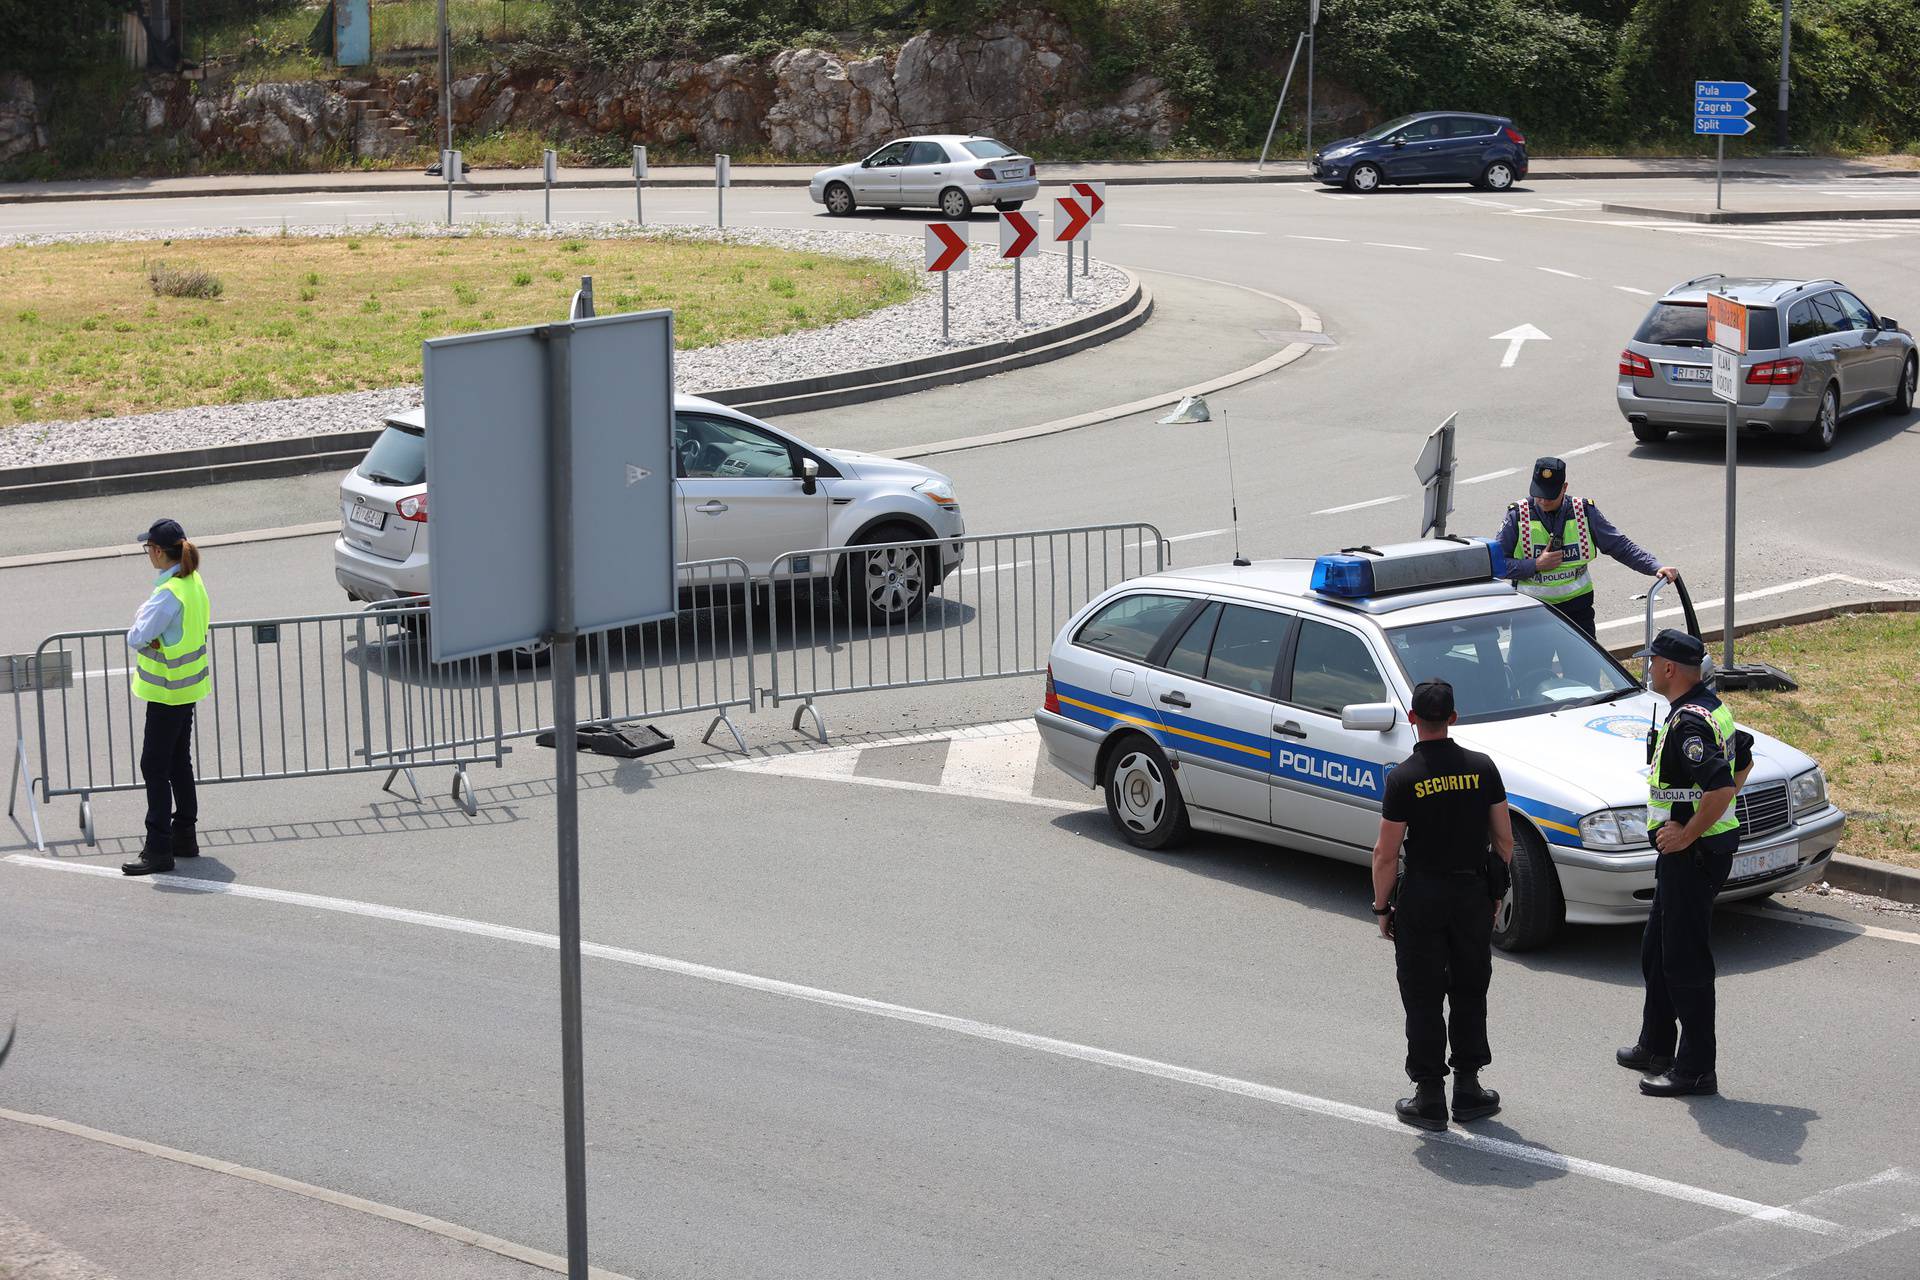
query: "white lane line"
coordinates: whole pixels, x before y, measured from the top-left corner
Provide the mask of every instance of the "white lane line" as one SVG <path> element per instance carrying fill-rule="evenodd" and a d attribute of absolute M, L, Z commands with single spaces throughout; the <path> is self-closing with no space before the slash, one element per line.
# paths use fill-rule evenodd
<path fill-rule="evenodd" d="M 1252 236 L 1259 236 L 1267 234 L 1259 231 L 1233 229 L 1211 228 L 1201 228 L 1202 231 L 1217 234 Z"/>
<path fill-rule="evenodd" d="M 1117 225 L 1123 227 L 1139 229 L 1162 229 L 1173 230 L 1178 228 L 1167 224 L 1118 223 Z"/>
<path fill-rule="evenodd" d="M 1363 242 L 1369 247 L 1378 247 L 1401 250 L 1422 252 L 1427 251 L 1426 247 L 1387 242 Z"/>
<path fill-rule="evenodd" d="M 1463 485 L 1481 483 L 1510 476 L 1518 473 L 1519 468 L 1514 467 L 1503 469 L 1467 478 L 1458 482 Z"/>
<path fill-rule="evenodd" d="M 1604 441 L 1591 444 L 1567 451 L 1561 455 L 1563 458 L 1577 456 L 1592 453 L 1611 446 L 1614 441 Z"/>
<path fill-rule="evenodd" d="M 1874 582 L 1849 575 L 1832 573 L 1734 594 L 1734 602 L 1741 603 L 1786 594 L 1832 583 L 1842 583 L 1877 591 L 1894 591 L 1906 594 L 1896 583 Z M 1644 614 L 1634 617 L 1614 620 L 1598 624 L 1601 629 L 1641 624 L 1645 618 Z M 1724 599 L 1720 594 L 1696 603 L 1696 612 L 1724 607 Z M 1682 615 L 1684 611 L 1681 607 L 1655 611 L 1655 619 Z"/>
<path fill-rule="evenodd" d="M 1850 935 L 1920 946 L 1920 933 L 1890 929 L 1842 919 L 1775 907 L 1762 907 L 1747 905 L 1735 905 L 1728 909 L 1753 917 L 1818 928 Z"/>
<path fill-rule="evenodd" d="M 1612 287 L 1623 292 L 1639 296 L 1653 296 L 1651 292 L 1646 290 L 1629 286 L 1616 285 Z"/>
<path fill-rule="evenodd" d="M 1405 499 L 1406 495 L 1395 495 L 1313 511 L 1309 514 L 1316 515 L 1337 514 L 1394 503 Z"/>
<path fill-rule="evenodd" d="M 1587 279 L 1585 277 L 1569 271 L 1544 266 L 1540 266 L 1535 268 L 1540 271 L 1568 278 L 1577 279 Z"/>
<path fill-rule="evenodd" d="M 1503 261 L 1502 259 L 1485 255 L 1460 251 L 1456 251 L 1454 256 L 1462 257 L 1476 260 L 1499 263 Z"/>
<path fill-rule="evenodd" d="M 1255 1082 L 947 1014 L 603 944 L 582 943 L 584 956 L 896 1021 L 1117 1070 L 1203 1088 L 1330 1119 L 1342 1120 L 1412 1140 L 1443 1143 L 1751 1219 L 1824 1235 L 1844 1230 L 1837 1224 L 1810 1215 L 1631 1170 L 1571 1156 L 1529 1144 L 1453 1130 L 1437 1134 L 1415 1134 L 1390 1114 Z M 463 918 L 392 907 L 381 904 L 173 875 L 146 878 L 168 888 L 247 898 L 419 926 L 557 951 L 557 935 Z M 137 888 L 115 869 L 17 854 L 6 859 L 15 865 L 93 876 Z"/>
<path fill-rule="evenodd" d="M 0 1108 L 0 1119 L 92 1141 L 131 1152 L 221 1174 L 337 1207 L 401 1224 L 561 1275 L 570 1273 L 567 1259 L 446 1221 L 227 1161 L 85 1126 L 61 1119 Z M 627 1280 L 619 1274 L 594 1266 L 588 1271 L 593 1280 Z"/>
<path fill-rule="evenodd" d="M 1298 240 L 1337 243 L 1349 243 L 1348 238 L 1314 235 L 1289 233 L 1284 237 Z"/>
<path fill-rule="evenodd" d="M 1165 540 L 1171 543 L 1180 543 L 1227 535 L 1232 530 L 1225 528 L 1221 528 L 1172 536 Z"/>

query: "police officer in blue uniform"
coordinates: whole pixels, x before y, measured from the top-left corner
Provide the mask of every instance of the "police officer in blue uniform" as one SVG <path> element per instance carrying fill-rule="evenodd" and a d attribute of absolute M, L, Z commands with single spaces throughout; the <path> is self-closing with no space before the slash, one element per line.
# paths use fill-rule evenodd
<path fill-rule="evenodd" d="M 1674 582 L 1679 570 L 1662 564 L 1613 525 L 1589 499 L 1569 496 L 1566 463 L 1558 457 L 1542 457 L 1534 462 L 1528 498 L 1508 506 L 1496 543 L 1507 563 L 1503 575 L 1514 581 L 1523 593 L 1545 602 L 1590 637 L 1596 635 L 1594 591 L 1589 566 L 1599 555 L 1606 555 L 1640 573 Z"/>
<path fill-rule="evenodd" d="M 1412 755 L 1391 771 L 1385 784 L 1380 832 L 1373 856 L 1374 907 L 1381 933 L 1395 941 L 1397 978 L 1405 1013 L 1408 1048 L 1406 1070 L 1416 1094 L 1395 1104 L 1401 1122 L 1429 1131 L 1446 1130 L 1448 1110 L 1443 1084 L 1448 1072 L 1449 1039 L 1454 1083 L 1452 1117 L 1461 1123 L 1497 1113 L 1500 1095 L 1479 1085 L 1478 1072 L 1491 1061 L 1486 1024 L 1494 914 L 1503 895 L 1514 843 L 1506 795 L 1498 770 L 1487 755 L 1466 750 L 1447 733 L 1457 719 L 1453 688 L 1443 680 L 1426 680 L 1415 688 L 1410 716 L 1418 737 Z M 1396 868 L 1404 839 L 1406 875 L 1396 890 Z"/>
<path fill-rule="evenodd" d="M 1642 1025 L 1637 1042 L 1616 1052 L 1619 1065 L 1643 1073 L 1640 1091 L 1651 1096 L 1711 1095 L 1717 1092 L 1714 966 L 1710 934 L 1713 903 L 1728 876 L 1740 839 L 1733 801 L 1752 766 L 1752 737 L 1735 727 L 1731 714 L 1702 680 L 1706 649 L 1697 637 L 1668 628 L 1636 656 L 1651 660 L 1650 687 L 1671 704 L 1664 724 L 1649 746 L 1649 832 L 1657 852 L 1655 896 L 1643 937 L 1642 962 L 1645 991 Z"/>

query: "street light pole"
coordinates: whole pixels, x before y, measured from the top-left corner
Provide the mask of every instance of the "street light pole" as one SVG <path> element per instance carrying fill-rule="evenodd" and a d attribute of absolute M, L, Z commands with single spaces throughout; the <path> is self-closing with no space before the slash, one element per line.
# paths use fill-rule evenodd
<path fill-rule="evenodd" d="M 1782 150 L 1789 148 L 1789 78 L 1791 35 L 1790 21 L 1792 0 L 1782 0 L 1781 49 L 1780 57 L 1776 125 L 1776 147 Z"/>
<path fill-rule="evenodd" d="M 437 13 L 439 56 L 440 102 L 442 122 L 442 151 L 449 151 L 453 149 L 450 84 L 452 71 L 450 37 L 448 21 L 448 0 L 437 0 Z"/>

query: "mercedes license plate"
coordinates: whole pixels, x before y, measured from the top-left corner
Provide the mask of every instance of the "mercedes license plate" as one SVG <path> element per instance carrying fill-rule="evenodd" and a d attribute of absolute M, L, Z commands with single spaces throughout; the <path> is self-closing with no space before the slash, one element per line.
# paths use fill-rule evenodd
<path fill-rule="evenodd" d="M 1733 859 L 1729 877 L 1729 881 L 1739 881 L 1763 876 L 1793 867 L 1798 861 L 1796 846 L 1784 845 L 1775 848 L 1740 854 Z"/>
<path fill-rule="evenodd" d="M 350 509 L 349 517 L 352 522 L 376 531 L 383 530 L 386 519 L 386 513 L 358 504 Z"/>
<path fill-rule="evenodd" d="M 1677 366 L 1670 368 L 1670 379 L 1675 382 L 1696 383 L 1706 384 L 1711 381 L 1711 367 Z"/>

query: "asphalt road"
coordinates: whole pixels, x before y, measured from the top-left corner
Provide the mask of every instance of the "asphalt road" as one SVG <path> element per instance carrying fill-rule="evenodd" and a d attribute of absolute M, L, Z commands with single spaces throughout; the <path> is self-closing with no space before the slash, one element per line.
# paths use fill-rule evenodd
<path fill-rule="evenodd" d="M 1491 1083 L 1509 1105 L 1483 1132 L 1510 1145 L 1419 1139 L 1386 1119 L 1405 1082 L 1389 950 L 1374 936 L 1359 870 L 1222 839 L 1164 858 L 1120 846 L 1086 794 L 1039 765 L 1030 737 L 1010 728 L 1038 696 L 1024 680 L 829 701 L 839 752 L 805 752 L 775 712 L 747 720 L 759 757 L 747 765 L 695 746 L 700 723 L 672 724 L 684 747 L 647 765 L 588 766 L 582 809 L 594 1261 L 625 1275 L 1207 1275 L 1910 1276 L 1920 1215 L 1919 1123 L 1899 1090 L 1920 1047 L 1916 922 L 1810 898 L 1808 916 L 1724 914 L 1720 921 L 1723 1098 L 1657 1104 L 1609 1060 L 1638 1014 L 1637 934 L 1575 928 L 1552 951 L 1496 963 Z M 49 868 L 17 836 L 0 854 L 0 976 L 23 1025 L 0 1104 L 247 1165 L 561 1252 L 550 769 L 526 747 L 477 775 L 480 817 L 380 796 L 366 777 L 207 789 L 206 859 L 182 871 L 224 894 Z M 1245 286 L 1311 307 L 1333 340 L 1291 367 L 1211 398 L 1231 424 L 1247 553 L 1302 554 L 1415 532 L 1414 453 L 1441 417 L 1460 414 L 1463 487 L 1455 527 L 1491 531 L 1537 453 L 1571 454 L 1575 487 L 1710 596 L 1720 590 L 1721 472 L 1717 445 L 1635 446 L 1611 403 L 1613 359 L 1655 290 L 1709 270 L 1835 275 L 1889 314 L 1919 320 L 1916 231 L 1897 224 L 1678 230 L 1600 214 L 1597 207 L 1695 184 L 1549 182 L 1502 197 L 1429 189 L 1355 201 L 1301 187 L 1116 189 L 1094 251 L 1192 294 L 1134 338 L 1206 355 L 1205 293 Z M 1743 450 L 1739 589 L 1768 611 L 1920 578 L 1904 505 L 1920 452 L 1913 421 L 1874 416 L 1850 425 L 1825 457 L 1758 442 Z M 1228 501 L 1221 426 L 1158 427 L 1145 416 L 1019 444 L 942 454 L 978 531 L 1144 518 L 1173 536 L 1183 563 L 1226 558 Z M 876 448 L 954 439 L 1130 398 L 1171 363 L 1099 356 L 926 396 L 786 420 L 811 440 Z M 12 511 L 38 550 L 101 545 L 162 504 L 194 527 L 274 527 L 328 518 L 326 486 L 304 480 Z M 144 589 L 137 559 L 0 569 L 17 610 L 0 619 L 0 648 L 18 652 L 52 629 L 115 624 Z M 345 206 L 304 197 L 0 208 L 0 228 L 234 224 L 434 213 L 388 195 Z M 334 608 L 324 537 L 220 548 L 208 571 L 227 617 Z M 99 849 L 72 842 L 71 801 L 52 808 L 58 866 L 107 870 L 132 852 L 140 806 L 124 794 L 98 800 Z M 129 1276 L 193 1274 L 190 1250 L 146 1258 L 110 1243 L 111 1219 L 40 1196 L 33 1222 L 78 1248 L 91 1233 Z M 743 223 L 816 224 L 790 193 L 734 191 L 728 216 Z M 1601 618 L 1625 619 L 1636 578 L 1604 566 Z M 622 210 L 585 191 L 555 198 L 567 216 Z M 1528 323 L 1545 332 L 1505 368 L 1503 332 Z M 534 194 L 486 196 L 489 212 L 538 211 Z M 701 217 L 699 202 L 676 191 L 651 215 Z M 1276 320 L 1233 311 L 1237 345 Z M 918 236 L 917 214 L 861 220 Z"/>

